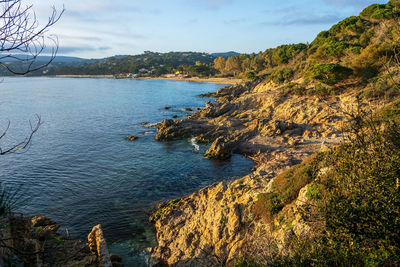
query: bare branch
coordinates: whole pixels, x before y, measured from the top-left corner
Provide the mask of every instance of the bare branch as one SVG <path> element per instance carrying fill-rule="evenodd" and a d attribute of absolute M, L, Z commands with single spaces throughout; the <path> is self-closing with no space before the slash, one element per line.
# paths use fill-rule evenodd
<path fill-rule="evenodd" d="M 9 73 L 16 75 L 24 75 L 31 72 L 36 71 L 47 66 L 52 63 L 58 51 L 59 46 L 57 37 L 53 36 L 45 36 L 51 26 L 52 26 L 60 19 L 65 10 L 64 7 L 59 13 L 54 6 L 47 22 L 42 26 L 40 26 L 35 13 L 32 8 L 32 5 L 28 6 L 24 6 L 21 0 L 2 0 L 0 3 L 0 27 L 0 66 L 4 67 Z M 50 58 L 47 62 L 37 65 L 37 57 L 46 50 L 46 39 L 52 43 Z M 20 62 L 19 66 L 15 66 L 15 62 Z"/>
<path fill-rule="evenodd" d="M 37 120 L 34 126 L 32 125 L 31 121 L 29 121 L 30 127 L 30 134 L 22 141 L 6 149 L 2 149 L 0 146 L 0 155 L 11 154 L 11 153 L 22 152 L 26 152 L 30 145 L 34 134 L 37 132 L 42 123 L 41 118 L 38 114 L 37 116 L 36 114 Z M 10 121 L 6 128 L 0 137 L 0 140 L 4 137 L 9 129 L 10 125 Z"/>

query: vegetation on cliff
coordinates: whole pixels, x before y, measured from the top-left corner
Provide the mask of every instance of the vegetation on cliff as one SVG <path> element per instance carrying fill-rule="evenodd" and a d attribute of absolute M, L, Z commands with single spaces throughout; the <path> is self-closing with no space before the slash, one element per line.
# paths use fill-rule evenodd
<path fill-rule="evenodd" d="M 400 128 L 396 122 L 360 114 L 353 117 L 345 142 L 337 148 L 316 154 L 299 165 L 291 168 L 274 179 L 272 192 L 265 194 L 261 194 L 254 206 L 254 213 L 262 220 L 272 221 L 286 214 L 284 207 L 294 201 L 302 188 L 311 183 L 307 188 L 306 194 L 308 201 L 300 212 L 305 221 L 318 230 L 312 238 L 299 240 L 295 238 L 292 243 L 292 253 L 274 258 L 271 263 L 279 265 L 286 265 L 335 266 L 342 265 L 351 266 L 355 265 L 366 266 L 394 266 L 400 263 L 400 240 L 397 232 L 400 227 L 400 187 L 399 183 L 400 165 Z"/>

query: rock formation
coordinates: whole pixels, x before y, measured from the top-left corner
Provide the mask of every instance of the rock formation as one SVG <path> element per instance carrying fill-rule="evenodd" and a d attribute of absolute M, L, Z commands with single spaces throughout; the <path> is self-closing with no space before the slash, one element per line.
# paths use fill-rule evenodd
<path fill-rule="evenodd" d="M 316 96 L 282 95 L 280 85 L 269 82 L 255 82 L 235 86 L 225 87 L 215 93 L 206 95 L 217 97 L 214 103 L 208 102 L 205 108 L 184 120 L 165 120 L 157 125 L 157 140 L 168 140 L 191 137 L 195 137 L 198 142 L 211 144 L 204 156 L 211 158 L 226 159 L 234 152 L 243 154 L 253 159 L 257 165 L 253 173 L 231 183 L 221 183 L 207 187 L 181 199 L 161 204 L 151 219 L 156 226 L 158 245 L 153 252 L 153 256 L 159 259 L 160 263 L 175 266 L 231 266 L 235 260 L 247 255 L 256 254 L 257 244 L 269 244 L 269 256 L 288 253 L 292 237 L 312 236 L 317 229 L 304 221 L 298 211 L 308 201 L 305 197 L 307 185 L 298 191 L 298 197 L 282 209 L 279 216 L 282 220 L 267 221 L 256 217 L 252 207 L 261 193 L 271 192 L 276 175 L 315 153 L 339 143 L 342 139 L 342 128 L 347 119 L 344 113 L 355 109 L 355 102 L 360 106 L 381 106 L 382 102 L 356 102 L 356 92 L 350 92 L 332 97 L 323 98 Z"/>

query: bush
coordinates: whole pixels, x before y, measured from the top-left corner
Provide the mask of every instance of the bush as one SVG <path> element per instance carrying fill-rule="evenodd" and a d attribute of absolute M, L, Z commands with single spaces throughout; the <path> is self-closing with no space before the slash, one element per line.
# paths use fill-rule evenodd
<path fill-rule="evenodd" d="M 306 195 L 309 200 L 313 200 L 318 199 L 321 197 L 321 192 L 317 184 L 312 184 L 308 186 L 306 193 Z"/>
<path fill-rule="evenodd" d="M 399 184 L 400 168 L 400 126 L 393 122 L 382 120 L 377 124 L 377 118 L 360 113 L 353 115 L 347 132 L 348 138 L 346 143 L 330 151 L 318 154 L 317 163 L 318 169 L 330 167 L 330 171 L 322 175 L 315 186 L 310 186 L 307 192 L 307 197 L 315 199 L 312 205 L 313 209 L 304 209 L 307 215 L 313 223 L 316 218 L 322 218 L 324 229 L 319 236 L 294 245 L 293 254 L 285 257 L 278 257 L 274 265 L 331 266 L 400 266 L 400 237 L 398 233 L 400 226 L 400 188 Z M 324 196 L 316 199 L 317 195 Z M 309 214 L 310 210 L 314 213 Z"/>
<path fill-rule="evenodd" d="M 348 46 L 348 44 L 342 41 L 338 41 L 337 39 L 333 37 L 328 37 L 324 42 L 324 43 L 319 46 L 316 51 L 312 56 L 312 57 L 317 59 L 322 58 L 338 58 L 344 55 L 344 53 Z"/>
<path fill-rule="evenodd" d="M 311 67 L 307 70 L 306 75 L 306 76 L 322 82 L 329 85 L 333 85 L 345 79 L 349 78 L 349 76 L 353 73 L 352 69 L 342 66 L 339 64 L 331 63 L 327 63 L 329 64 L 318 64 Z"/>
<path fill-rule="evenodd" d="M 273 187 L 273 192 L 269 193 L 259 194 L 257 198 L 258 199 L 253 207 L 253 214 L 255 214 L 257 218 L 263 218 L 268 221 L 272 221 L 275 215 L 279 213 L 285 205 L 290 203 L 296 199 L 301 188 L 302 188 L 311 182 L 316 178 L 314 169 L 316 160 L 314 155 L 299 164 L 293 167 L 274 178 Z"/>
<path fill-rule="evenodd" d="M 314 95 L 322 97 L 325 97 L 331 95 L 335 95 L 336 91 L 334 89 L 330 88 L 328 88 L 320 84 L 316 84 L 313 88 L 309 89 L 306 91 L 307 95 Z"/>
<path fill-rule="evenodd" d="M 290 81 L 294 76 L 294 72 L 292 69 L 288 68 L 280 68 L 276 70 L 269 76 L 269 80 L 278 83 L 282 83 L 286 81 Z"/>
<path fill-rule="evenodd" d="M 245 75 L 245 77 L 249 80 L 253 80 L 257 78 L 256 74 L 252 71 L 251 72 L 247 72 Z"/>
<path fill-rule="evenodd" d="M 389 82 L 390 77 L 386 77 L 382 79 L 378 79 L 370 85 L 370 88 L 361 93 L 362 98 L 363 97 L 370 98 L 383 98 L 387 100 L 390 100 L 399 95 L 399 91 L 396 87 L 396 86 Z"/>
<path fill-rule="evenodd" d="M 330 28 L 329 33 L 331 34 L 346 33 L 349 31 L 356 33 L 360 33 L 364 30 L 364 26 L 361 18 L 357 16 L 353 16 L 346 18 Z"/>
<path fill-rule="evenodd" d="M 244 258 L 241 259 L 237 261 L 232 265 L 235 267 L 260 267 L 263 265 L 258 264 L 254 259 Z"/>
<path fill-rule="evenodd" d="M 258 195 L 254 206 L 253 207 L 252 212 L 256 217 L 257 218 L 261 218 L 266 220 L 267 221 L 272 221 L 273 218 L 275 214 L 276 214 L 282 209 L 284 205 L 282 204 L 281 197 L 279 193 L 264 193 Z"/>

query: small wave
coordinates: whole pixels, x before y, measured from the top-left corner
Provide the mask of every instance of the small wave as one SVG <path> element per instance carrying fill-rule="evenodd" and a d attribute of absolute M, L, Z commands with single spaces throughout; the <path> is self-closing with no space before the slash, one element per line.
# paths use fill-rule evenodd
<path fill-rule="evenodd" d="M 196 139 L 193 137 L 191 140 L 191 145 L 193 146 L 194 150 L 195 151 L 199 151 L 199 147 L 200 148 L 198 144 L 196 143 Z"/>
<path fill-rule="evenodd" d="M 155 133 L 155 131 L 146 131 L 142 133 L 145 135 L 147 135 Z"/>

